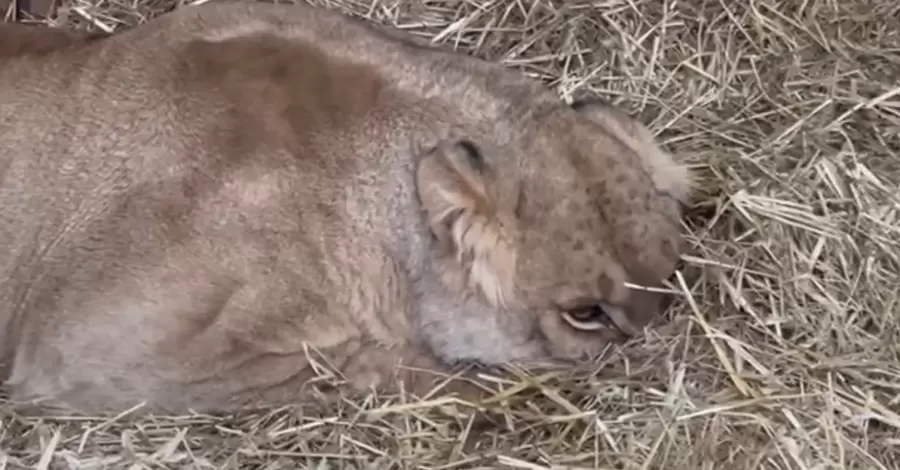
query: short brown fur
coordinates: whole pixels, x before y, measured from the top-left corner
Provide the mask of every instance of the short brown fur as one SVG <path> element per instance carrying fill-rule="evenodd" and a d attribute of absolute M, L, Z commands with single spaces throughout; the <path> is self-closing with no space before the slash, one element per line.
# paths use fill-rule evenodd
<path fill-rule="evenodd" d="M 673 271 L 679 256 L 679 205 L 690 193 L 687 172 L 656 146 L 646 128 L 614 108 L 593 104 L 571 108 L 542 86 L 509 69 L 455 53 L 427 48 L 329 11 L 298 5 L 214 3 L 180 9 L 134 29 L 108 36 L 0 25 L 0 247 L 0 369 L 15 400 L 38 400 L 80 411 L 112 411 L 146 401 L 150 410 L 213 410 L 301 400 L 316 374 L 308 357 L 321 351 L 354 388 L 405 386 L 419 394 L 435 383 L 431 375 L 403 371 L 399 364 L 448 372 L 456 361 L 579 360 L 639 331 L 662 311 L 659 296 L 626 287 L 626 282 L 656 286 Z M 572 327 L 570 311 L 602 305 L 610 323 Z"/>

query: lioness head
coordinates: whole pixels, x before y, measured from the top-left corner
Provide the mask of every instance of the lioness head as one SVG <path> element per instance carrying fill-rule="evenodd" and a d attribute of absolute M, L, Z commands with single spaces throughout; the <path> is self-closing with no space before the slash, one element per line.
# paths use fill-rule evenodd
<path fill-rule="evenodd" d="M 417 190 L 438 252 L 438 262 L 445 284 L 467 297 L 471 309 L 493 318 L 456 318 L 447 311 L 447 322 L 428 318 L 430 327 L 444 330 L 431 336 L 432 346 L 445 357 L 485 359 L 537 359 L 539 355 L 569 360 L 597 354 L 613 342 L 636 334 L 665 308 L 665 295 L 641 289 L 658 287 L 673 273 L 680 256 L 680 203 L 688 196 L 689 174 L 655 143 L 647 128 L 618 109 L 600 102 L 579 101 L 570 107 L 563 105 L 530 121 L 532 126 L 507 143 L 487 142 L 463 139 L 445 141 L 422 159 L 417 171 Z M 516 352 L 490 353 L 490 343 L 516 344 Z"/>

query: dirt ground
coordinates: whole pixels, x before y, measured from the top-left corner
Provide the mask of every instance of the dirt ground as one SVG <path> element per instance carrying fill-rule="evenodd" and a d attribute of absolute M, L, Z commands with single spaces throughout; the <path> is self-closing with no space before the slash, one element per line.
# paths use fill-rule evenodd
<path fill-rule="evenodd" d="M 564 373 L 536 377 L 515 371 L 491 376 L 499 396 L 481 408 L 436 397 L 420 402 L 396 396 L 349 400 L 334 408 L 307 406 L 222 416 L 153 417 L 139 420 L 20 416 L 0 406 L 0 468 L 391 469 L 810 469 L 900 469 L 900 130 L 900 3 L 892 0 L 459 0 L 453 1 L 325 0 L 312 2 L 403 29 L 508 65 L 545 81 L 564 98 L 598 95 L 618 103 L 648 122 L 667 148 L 698 171 L 697 198 L 685 223 L 694 250 L 684 261 L 701 276 L 675 285 L 682 294 L 660 326 L 601 361 Z M 24 10 L 49 12 L 48 24 L 120 31 L 180 6 L 169 0 L 75 0 L 51 12 L 52 2 L 31 1 Z"/>

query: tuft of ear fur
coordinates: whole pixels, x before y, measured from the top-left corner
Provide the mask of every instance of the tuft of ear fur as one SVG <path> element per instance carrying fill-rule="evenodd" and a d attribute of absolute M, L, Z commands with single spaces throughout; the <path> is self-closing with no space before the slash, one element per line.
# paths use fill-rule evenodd
<path fill-rule="evenodd" d="M 466 140 L 442 142 L 425 155 L 420 162 L 416 174 L 418 196 L 424 210 L 429 228 L 435 237 L 440 250 L 453 256 L 462 269 L 469 287 L 477 289 L 495 307 L 507 307 L 513 296 L 513 279 L 516 261 L 516 250 L 498 209 L 496 200 L 490 193 L 487 182 L 489 171 L 477 146 Z"/>
<path fill-rule="evenodd" d="M 588 99 L 572 102 L 572 108 L 581 113 L 612 134 L 642 157 L 650 172 L 658 190 L 667 193 L 682 203 L 687 203 L 691 193 L 692 177 L 687 167 L 675 161 L 672 155 L 662 150 L 659 146 L 650 130 L 643 124 L 619 108 L 601 99 Z"/>

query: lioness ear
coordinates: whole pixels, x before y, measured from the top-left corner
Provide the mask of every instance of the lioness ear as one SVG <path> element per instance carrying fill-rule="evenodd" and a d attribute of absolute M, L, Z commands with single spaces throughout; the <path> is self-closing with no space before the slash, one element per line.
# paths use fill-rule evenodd
<path fill-rule="evenodd" d="M 506 304 L 512 295 L 512 285 L 516 259 L 513 243 L 498 211 L 498 205 L 489 188 L 490 169 L 486 164 L 479 148 L 472 142 L 465 140 L 443 142 L 426 154 L 419 163 L 416 175 L 417 192 L 426 216 L 427 223 L 437 242 L 438 249 L 455 257 L 465 271 L 469 285 L 479 290 L 489 302 L 498 307 Z"/>
<path fill-rule="evenodd" d="M 2 23 L 0 27 L 0 58 L 13 57 L 28 55 L 42 55 L 74 46 L 110 37 L 110 33 L 100 32 L 86 32 L 78 30 L 18 23 Z"/>
<path fill-rule="evenodd" d="M 659 146 L 650 130 L 640 122 L 619 108 L 602 99 L 593 98 L 573 101 L 571 107 L 611 133 L 640 156 L 644 161 L 652 175 L 654 183 L 659 191 L 665 192 L 684 204 L 690 196 L 692 180 L 689 170 L 674 160 L 673 156 L 662 150 Z"/>

